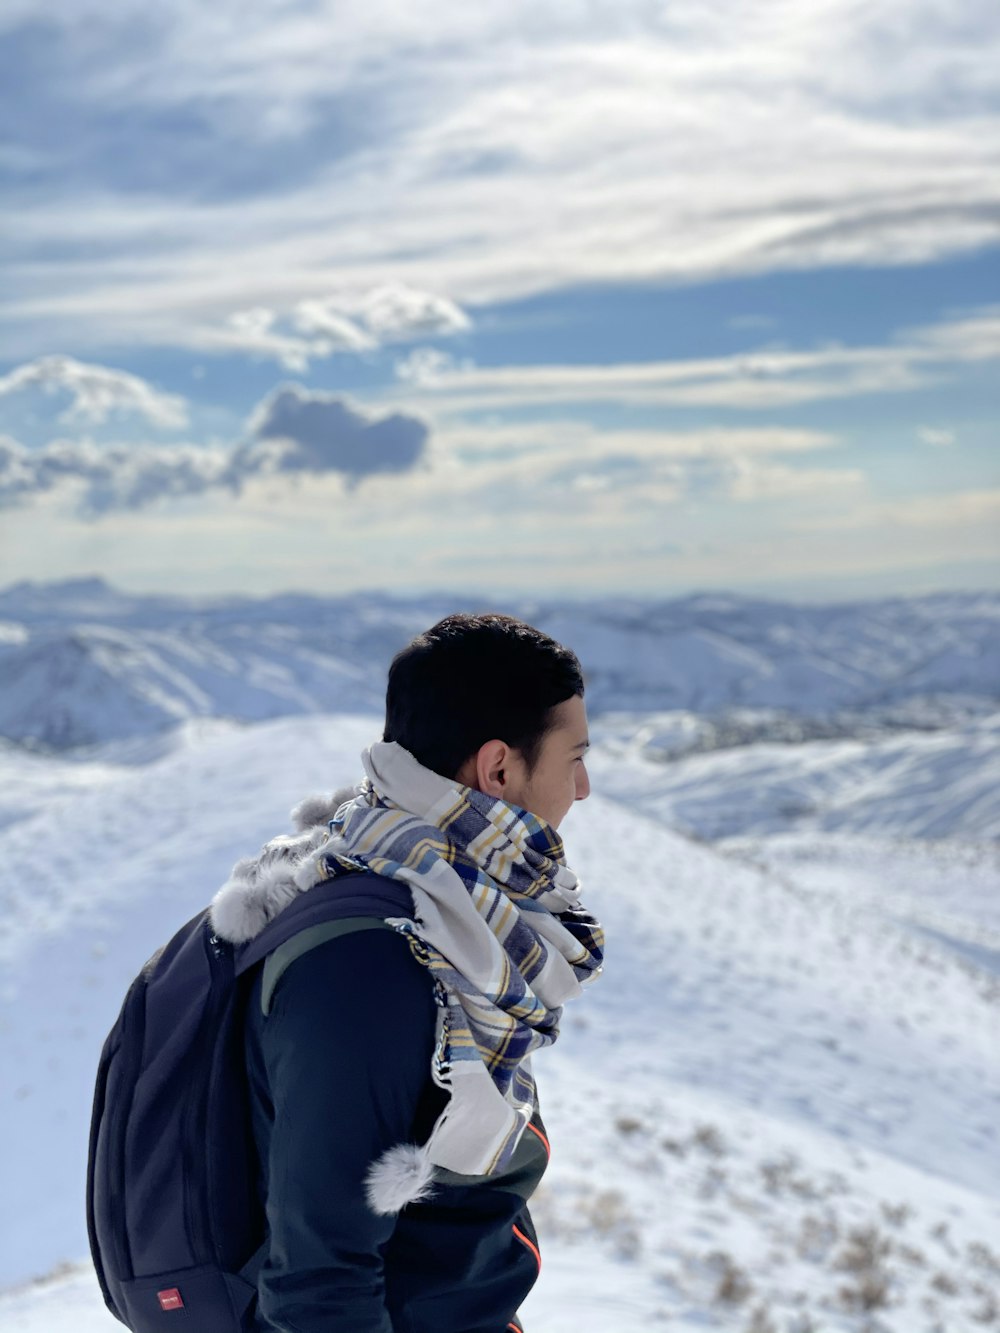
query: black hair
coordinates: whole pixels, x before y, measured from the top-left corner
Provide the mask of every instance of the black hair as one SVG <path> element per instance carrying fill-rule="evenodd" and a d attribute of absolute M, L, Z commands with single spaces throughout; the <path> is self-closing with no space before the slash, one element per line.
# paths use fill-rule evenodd
<path fill-rule="evenodd" d="M 584 691 L 583 675 L 577 655 L 537 629 L 511 616 L 498 613 L 470 614 L 451 614 L 417 637 L 394 657 L 388 675 L 384 740 L 400 743 L 426 768 L 453 779 L 467 759 L 490 739 L 500 739 L 521 753 L 530 776 L 540 754 L 542 741 L 554 722 L 553 707 Z"/>

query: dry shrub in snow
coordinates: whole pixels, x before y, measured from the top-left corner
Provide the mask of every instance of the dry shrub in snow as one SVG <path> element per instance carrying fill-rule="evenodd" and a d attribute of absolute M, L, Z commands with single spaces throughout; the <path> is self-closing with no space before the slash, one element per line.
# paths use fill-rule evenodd
<path fill-rule="evenodd" d="M 881 1235 L 876 1226 L 854 1228 L 848 1232 L 845 1244 L 834 1258 L 834 1268 L 853 1274 L 853 1282 L 840 1288 L 838 1295 L 844 1308 L 854 1311 L 871 1311 L 888 1305 L 890 1277 L 885 1261 L 891 1249 L 891 1243 Z"/>
<path fill-rule="evenodd" d="M 816 1262 L 825 1259 L 831 1248 L 839 1238 L 839 1227 L 835 1216 L 831 1211 L 821 1216 L 808 1213 L 801 1218 L 795 1244 L 797 1254 L 801 1258 Z"/>
<path fill-rule="evenodd" d="M 634 1259 L 639 1255 L 641 1245 L 638 1222 L 628 1205 L 627 1197 L 619 1190 L 605 1190 L 597 1193 L 589 1202 L 587 1210 L 590 1223 L 595 1232 L 614 1241 L 617 1252 L 621 1258 Z"/>
<path fill-rule="evenodd" d="M 770 1317 L 768 1312 L 764 1306 L 760 1305 L 753 1310 L 745 1333 L 778 1333 L 778 1329 Z"/>
<path fill-rule="evenodd" d="M 876 1226 L 852 1228 L 848 1233 L 845 1245 L 836 1258 L 834 1266 L 844 1271 L 859 1273 L 869 1271 L 881 1266 L 891 1249 L 890 1241 L 881 1236 Z"/>
<path fill-rule="evenodd" d="M 944 1248 L 952 1255 L 956 1255 L 956 1249 L 954 1243 L 951 1238 L 947 1221 L 942 1221 L 934 1226 L 931 1232 L 932 1236 L 941 1243 Z"/>
<path fill-rule="evenodd" d="M 887 1276 L 879 1272 L 870 1272 L 858 1275 L 853 1285 L 843 1285 L 838 1292 L 838 1296 L 845 1309 L 852 1311 L 870 1311 L 888 1306 L 889 1300 L 889 1288 Z"/>
<path fill-rule="evenodd" d="M 752 1293 L 753 1287 L 748 1275 L 739 1267 L 727 1252 L 716 1251 L 708 1256 L 708 1263 L 718 1274 L 714 1298 L 717 1303 L 733 1305 L 739 1305 L 746 1301 Z"/>
<path fill-rule="evenodd" d="M 716 1157 L 725 1155 L 727 1148 L 724 1139 L 716 1127 L 707 1123 L 700 1123 L 694 1130 L 691 1141 L 693 1145 Z"/>
<path fill-rule="evenodd" d="M 700 1180 L 697 1191 L 697 1198 L 704 1200 L 714 1199 L 725 1188 L 727 1181 L 727 1176 L 726 1172 L 717 1167 L 712 1166 L 706 1169 Z"/>
<path fill-rule="evenodd" d="M 996 1254 L 986 1245 L 980 1242 L 973 1242 L 968 1245 L 967 1250 L 968 1259 L 974 1265 L 983 1269 L 996 1277 L 1000 1278 L 1000 1257 Z"/>
<path fill-rule="evenodd" d="M 896 1205 L 883 1201 L 880 1206 L 884 1218 L 887 1223 L 896 1227 L 904 1226 L 912 1215 L 912 1208 L 905 1203 Z"/>
<path fill-rule="evenodd" d="M 917 1247 L 907 1244 L 898 1244 L 895 1252 L 903 1261 L 915 1267 L 922 1267 L 926 1265 L 927 1261 L 925 1252 Z"/>
<path fill-rule="evenodd" d="M 973 1293 L 978 1298 L 977 1305 L 971 1310 L 971 1317 L 976 1321 L 985 1325 L 1000 1325 L 1000 1294 L 977 1283 L 973 1288 Z"/>
<path fill-rule="evenodd" d="M 819 1325 L 815 1323 L 811 1316 L 807 1314 L 800 1314 L 793 1317 L 792 1321 L 787 1325 L 787 1333 L 820 1333 Z"/>
<path fill-rule="evenodd" d="M 959 1292 L 959 1285 L 951 1275 L 942 1270 L 934 1275 L 930 1284 L 935 1290 L 944 1295 L 949 1296 L 956 1296 Z"/>
<path fill-rule="evenodd" d="M 799 1162 L 792 1154 L 787 1153 L 780 1159 L 762 1162 L 759 1168 L 768 1192 L 772 1194 L 791 1193 L 808 1200 L 815 1200 L 823 1197 L 824 1191 L 806 1177 L 797 1173 Z"/>

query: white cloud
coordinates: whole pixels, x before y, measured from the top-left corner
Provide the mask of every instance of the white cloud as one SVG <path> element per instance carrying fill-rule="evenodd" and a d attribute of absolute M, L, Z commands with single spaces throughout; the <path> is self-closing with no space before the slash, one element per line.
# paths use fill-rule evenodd
<path fill-rule="evenodd" d="M 1000 531 L 1000 489 L 916 496 L 894 501 L 872 502 L 853 506 L 842 512 L 803 519 L 793 517 L 787 526 L 805 531 L 838 531 L 873 529 L 887 533 L 895 529 L 919 529 L 952 528 L 959 532 L 966 528 L 981 525 L 992 525 L 994 555 L 1000 554 L 1000 543 L 995 535 Z"/>
<path fill-rule="evenodd" d="M 197 327 L 181 335 L 187 344 L 208 351 L 237 352 L 273 360 L 295 373 L 306 373 L 312 361 L 326 358 L 337 352 L 365 354 L 388 342 L 401 342 L 416 337 L 449 335 L 472 327 L 468 317 L 449 298 L 392 284 L 351 296 L 309 298 L 298 302 L 287 315 L 261 305 L 231 313 L 221 325 Z"/>
<path fill-rule="evenodd" d="M 801 500 L 813 498 L 838 497 L 853 501 L 857 496 L 868 494 L 868 481 L 864 471 L 852 468 L 831 469 L 815 468 L 794 468 L 758 459 L 737 457 L 733 459 L 726 492 L 732 500 L 742 503 L 750 503 L 762 500 Z"/>
<path fill-rule="evenodd" d="M 775 426 L 748 428 L 713 427 L 687 431 L 653 427 L 646 429 L 601 429 L 584 420 L 554 419 L 513 423 L 441 422 L 435 432 L 435 450 L 442 455 L 474 465 L 485 460 L 515 463 L 527 458 L 541 465 L 547 462 L 590 464 L 623 455 L 655 462 L 665 458 L 698 457 L 732 454 L 765 456 L 806 453 L 835 447 L 839 441 L 834 434 L 810 429 Z"/>
<path fill-rule="evenodd" d="M 62 415 L 62 420 L 102 423 L 113 413 L 134 414 L 143 417 L 153 425 L 166 428 L 180 428 L 188 421 L 184 398 L 156 390 L 146 381 L 132 374 L 100 365 L 83 363 L 67 356 L 50 355 L 17 367 L 0 379 L 0 397 L 26 389 L 39 388 L 45 393 L 68 392 L 72 398 L 70 406 Z"/>
<path fill-rule="evenodd" d="M 441 381 L 442 376 L 452 372 L 464 372 L 474 370 L 474 363 L 469 359 L 459 360 L 449 353 L 430 347 L 420 347 L 412 350 L 407 357 L 395 363 L 394 370 L 397 379 L 420 388 L 432 388 Z"/>
<path fill-rule="evenodd" d="M 70 494 L 79 499 L 80 511 L 94 517 L 118 509 L 137 509 L 157 500 L 193 495 L 234 483 L 227 476 L 230 463 L 229 451 L 190 445 L 168 445 L 99 446 L 89 441 L 57 440 L 40 449 L 27 449 L 8 437 L 0 437 L 0 508 L 18 507 L 46 493 Z"/>
<path fill-rule="evenodd" d="M 295 324 L 302 332 L 323 335 L 334 349 L 351 351 L 367 351 L 376 347 L 376 340 L 362 329 L 344 313 L 338 310 L 330 300 L 313 299 L 300 302 L 295 311 Z"/>
<path fill-rule="evenodd" d="M 912 343 L 921 357 L 929 361 L 948 361 L 977 362 L 1000 359 L 1000 306 L 992 305 L 956 313 L 946 320 L 932 326 L 920 326 L 903 332 L 899 337 L 902 344 Z"/>
<path fill-rule="evenodd" d="M 325 338 L 305 339 L 281 332 L 274 327 L 276 320 L 275 313 L 261 306 L 230 315 L 224 326 L 199 328 L 190 332 L 187 337 L 188 344 L 201 350 L 212 352 L 240 352 L 258 358 L 276 361 L 286 369 L 298 373 L 306 373 L 312 360 L 326 357 L 333 349 L 333 343 Z"/>
<path fill-rule="evenodd" d="M 681 501 L 709 502 L 723 510 L 728 502 L 744 505 L 787 500 L 804 501 L 837 497 L 846 503 L 868 495 L 867 480 L 862 470 L 808 467 L 792 468 L 757 456 L 716 450 L 665 457 L 655 462 L 627 458 L 616 460 L 629 465 L 624 469 L 580 472 L 569 470 L 560 479 L 591 502 L 586 508 L 606 516 L 612 512 L 641 521 L 655 512 L 666 513 Z M 539 475 L 549 477 L 549 468 L 543 468 Z"/>
<path fill-rule="evenodd" d="M 447 297 L 398 283 L 387 283 L 353 294 L 348 292 L 300 302 L 294 313 L 295 325 L 304 332 L 325 334 L 344 350 L 365 351 L 387 343 L 407 341 L 420 337 L 449 336 L 472 329 L 471 320 L 457 304 Z"/>
<path fill-rule="evenodd" d="M 552 420 L 522 424 L 442 423 L 434 432 L 431 473 L 408 479 L 407 498 L 420 505 L 413 488 L 427 486 L 441 501 L 471 511 L 479 507 L 532 514 L 549 513 L 555 496 L 563 508 L 567 496 L 575 497 L 574 512 L 590 517 L 616 514 L 625 522 L 631 513 L 638 525 L 670 510 L 679 501 L 698 497 L 730 512 L 726 500 L 744 507 L 775 500 L 822 501 L 835 496 L 845 502 L 868 498 L 866 475 L 856 468 L 816 467 L 805 460 L 793 467 L 781 460 L 837 448 L 838 438 L 825 432 L 783 427 L 687 430 L 602 430 L 584 421 Z"/>
<path fill-rule="evenodd" d="M 922 443 L 935 447 L 951 447 L 957 443 L 957 435 L 955 430 L 937 427 L 920 427 L 918 431 L 918 437 Z"/>
<path fill-rule="evenodd" d="M 471 320 L 457 304 L 448 298 L 395 282 L 377 287 L 365 294 L 358 303 L 357 312 L 368 330 L 381 342 L 407 340 L 415 337 L 442 336 L 465 332 L 471 328 Z"/>

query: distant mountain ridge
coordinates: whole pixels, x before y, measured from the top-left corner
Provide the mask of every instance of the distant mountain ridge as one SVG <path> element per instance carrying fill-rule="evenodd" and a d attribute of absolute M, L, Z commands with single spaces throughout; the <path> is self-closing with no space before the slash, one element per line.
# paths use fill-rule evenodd
<path fill-rule="evenodd" d="M 138 597 L 120 592 L 98 578 L 47 584 L 21 582 L 0 591 L 0 737 L 43 748 L 66 749 L 158 733 L 195 718 L 222 717 L 249 722 L 312 712 L 378 713 L 382 708 L 385 670 L 394 652 L 419 631 L 453 610 L 503 610 L 525 617 L 573 648 L 585 666 L 590 713 L 676 711 L 736 722 L 712 728 L 719 745 L 738 743 L 741 735 L 789 740 L 824 729 L 840 735 L 871 727 L 927 730 L 1000 708 L 1000 594 L 959 592 L 820 606 L 777 602 L 725 593 L 699 593 L 662 601 L 602 597 L 591 602 L 496 600 L 444 593 L 406 598 L 371 592 L 331 598 L 292 594 L 261 598 Z"/>

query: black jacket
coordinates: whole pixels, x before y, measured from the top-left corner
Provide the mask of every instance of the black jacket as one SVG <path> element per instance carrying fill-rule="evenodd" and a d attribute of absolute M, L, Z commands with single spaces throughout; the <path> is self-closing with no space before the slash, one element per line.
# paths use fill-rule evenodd
<path fill-rule="evenodd" d="M 430 1199 L 410 1204 L 397 1216 L 378 1216 L 366 1204 L 363 1181 L 368 1165 L 394 1144 L 425 1142 L 447 1096 L 430 1078 L 436 1011 L 430 974 L 414 959 L 403 936 L 385 927 L 366 929 L 323 941 L 288 964 L 262 1009 L 263 972 L 254 980 L 246 1023 L 246 1047 L 254 1131 L 262 1165 L 261 1195 L 265 1200 L 270 1244 L 258 1281 L 257 1327 L 263 1333 L 498 1333 L 522 1328 L 515 1312 L 536 1279 L 540 1263 L 536 1238 L 526 1204 L 545 1168 L 549 1148 L 537 1114 L 507 1171 L 491 1178 L 444 1174 Z"/>

